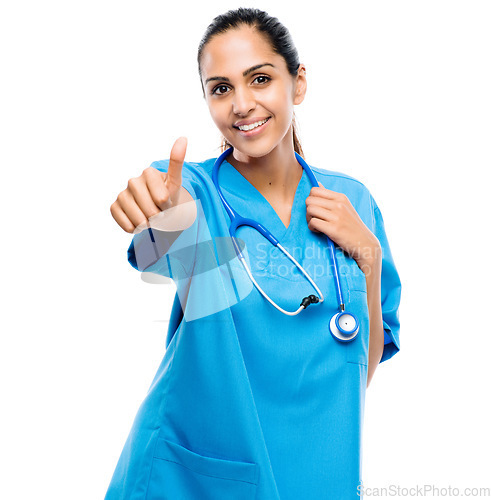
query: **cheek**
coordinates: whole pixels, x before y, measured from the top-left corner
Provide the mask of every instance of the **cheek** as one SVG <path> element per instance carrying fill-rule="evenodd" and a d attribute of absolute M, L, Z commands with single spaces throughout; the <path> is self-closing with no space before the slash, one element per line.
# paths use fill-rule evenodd
<path fill-rule="evenodd" d="M 214 105 L 209 107 L 210 117 L 211 115 L 212 119 L 218 128 L 221 129 L 225 127 L 227 122 L 227 112 L 220 106 Z"/>
<path fill-rule="evenodd" d="M 264 103 L 275 116 L 279 121 L 291 121 L 291 109 L 293 106 L 291 96 L 284 88 L 279 89 L 277 88 L 270 91 L 272 92 L 268 92 L 267 98 Z"/>
<path fill-rule="evenodd" d="M 220 133 L 228 140 L 230 140 L 234 133 L 230 129 L 230 123 L 231 119 L 229 109 L 224 106 L 214 106 L 211 108 L 209 108 L 210 114 L 212 119 Z"/>

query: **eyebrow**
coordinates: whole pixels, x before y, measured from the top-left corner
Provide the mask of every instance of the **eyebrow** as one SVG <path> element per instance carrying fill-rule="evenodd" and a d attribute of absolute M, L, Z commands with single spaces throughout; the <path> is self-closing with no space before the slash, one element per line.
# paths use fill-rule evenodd
<path fill-rule="evenodd" d="M 270 66 L 274 68 L 276 67 L 273 64 L 269 63 L 263 63 L 251 67 L 243 72 L 242 74 L 244 77 L 251 73 L 252 72 L 264 66 Z M 226 77 L 220 76 L 214 76 L 216 77 L 212 77 L 208 78 L 205 82 L 205 86 L 209 81 L 213 81 L 218 80 L 230 82 L 230 79 Z"/>

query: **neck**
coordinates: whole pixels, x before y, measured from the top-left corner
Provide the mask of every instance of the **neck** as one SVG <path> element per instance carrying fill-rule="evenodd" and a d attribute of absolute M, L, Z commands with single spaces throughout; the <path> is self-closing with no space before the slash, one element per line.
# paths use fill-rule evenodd
<path fill-rule="evenodd" d="M 295 156 L 292 142 L 285 144 L 282 142 L 269 153 L 260 157 L 254 157 L 248 156 L 235 149 L 227 160 L 230 163 L 267 199 L 271 199 L 281 203 L 290 203 L 293 199 L 303 171 L 302 167 L 298 162 Z"/>

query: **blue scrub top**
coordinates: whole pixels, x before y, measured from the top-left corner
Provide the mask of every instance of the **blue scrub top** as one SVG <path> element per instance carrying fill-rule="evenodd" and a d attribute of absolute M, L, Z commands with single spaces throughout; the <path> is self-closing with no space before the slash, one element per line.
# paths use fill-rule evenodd
<path fill-rule="evenodd" d="M 312 187 L 304 170 L 296 191 L 288 228 L 260 192 L 225 159 L 219 171 L 219 182 L 226 199 L 239 214 L 261 222 L 310 274 L 324 295 L 324 302 L 312 305 L 295 316 L 286 316 L 271 305 L 253 286 L 231 246 L 228 231 L 230 221 L 211 179 L 214 158 L 199 162 L 184 162 L 181 182 L 197 202 L 198 214 L 194 223 L 176 238 L 169 233 L 148 230 L 134 236 L 127 254 L 132 267 L 172 278 L 177 288 L 169 323 L 165 355 L 145 398 L 138 411 L 104 499 L 257 500 L 357 499 L 362 474 L 362 434 L 368 361 L 369 325 L 365 276 L 354 260 L 337 247 L 340 278 L 347 310 L 356 314 L 360 323 L 359 335 L 351 343 L 339 343 L 329 333 L 329 321 L 338 308 L 335 286 L 325 234 L 312 232 L 307 226 L 305 201 Z M 366 186 L 348 175 L 311 166 L 319 182 L 327 189 L 346 194 L 366 226 L 376 235 L 383 249 L 381 296 L 385 342 L 382 363 L 399 351 L 399 309 L 401 285 L 386 236 L 382 214 Z M 295 311 L 304 296 L 317 293 L 290 260 L 252 228 L 242 227 L 237 230 L 253 275 L 264 291 L 284 309 Z M 167 171 L 169 159 L 152 163 L 159 171 Z"/>

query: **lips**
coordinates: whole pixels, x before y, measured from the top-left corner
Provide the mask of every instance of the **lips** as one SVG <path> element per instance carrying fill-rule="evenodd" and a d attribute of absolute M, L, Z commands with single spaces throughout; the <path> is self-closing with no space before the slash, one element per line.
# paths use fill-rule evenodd
<path fill-rule="evenodd" d="M 252 139 L 262 134 L 268 127 L 269 122 L 271 117 L 268 117 L 265 122 L 264 122 L 260 125 L 253 128 L 249 130 L 241 130 L 237 127 L 233 127 L 236 128 L 237 132 L 242 138 L 247 139 Z M 252 124 L 257 123 L 259 122 L 257 120 L 252 122 Z"/>
<path fill-rule="evenodd" d="M 266 116 L 268 117 L 263 117 L 253 118 L 246 120 L 239 121 L 234 124 L 233 127 L 240 130 L 239 127 L 242 126 L 249 126 L 257 123 L 264 122 L 266 119 L 266 123 L 271 117 L 272 116 Z"/>

